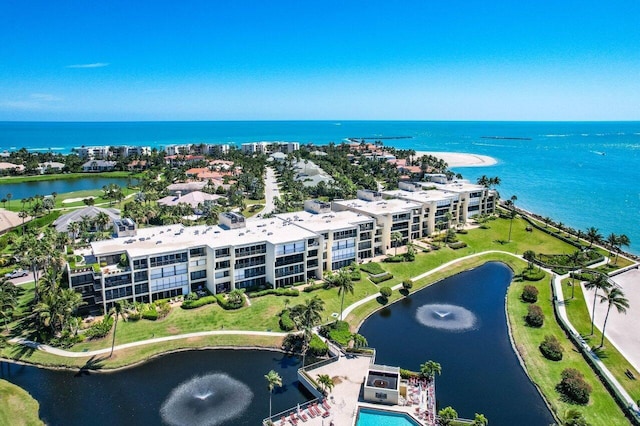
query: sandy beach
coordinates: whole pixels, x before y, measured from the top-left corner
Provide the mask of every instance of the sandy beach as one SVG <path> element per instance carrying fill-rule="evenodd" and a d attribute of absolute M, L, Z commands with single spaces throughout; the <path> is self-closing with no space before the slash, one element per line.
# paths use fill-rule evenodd
<path fill-rule="evenodd" d="M 497 160 L 492 157 L 488 156 L 468 153 L 446 152 L 417 151 L 415 156 L 431 155 L 441 159 L 447 163 L 449 167 L 478 167 L 491 166 L 497 164 Z"/>

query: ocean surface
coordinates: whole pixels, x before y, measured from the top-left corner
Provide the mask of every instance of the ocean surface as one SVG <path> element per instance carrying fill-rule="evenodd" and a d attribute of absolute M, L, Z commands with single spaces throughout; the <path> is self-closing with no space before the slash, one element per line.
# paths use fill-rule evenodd
<path fill-rule="evenodd" d="M 605 237 L 610 233 L 625 234 L 632 240 L 628 251 L 640 255 L 640 122 L 440 122 L 418 121 L 267 121 L 237 122 L 61 122 L 0 122 L 0 151 L 24 148 L 35 150 L 68 153 L 74 147 L 85 145 L 149 145 L 155 147 L 186 143 L 217 143 L 238 144 L 255 141 L 295 141 L 322 145 L 331 142 L 339 143 L 350 137 L 371 138 L 409 137 L 405 139 L 384 139 L 384 144 L 406 149 L 474 153 L 491 156 L 499 160 L 495 166 L 453 169 L 472 181 L 482 175 L 499 176 L 502 182 L 498 189 L 503 199 L 517 195 L 517 206 L 582 230 L 595 225 Z"/>

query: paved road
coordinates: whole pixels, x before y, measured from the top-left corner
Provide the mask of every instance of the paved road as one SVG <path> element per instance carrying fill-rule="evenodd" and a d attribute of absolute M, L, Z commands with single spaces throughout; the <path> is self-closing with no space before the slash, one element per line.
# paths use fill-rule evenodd
<path fill-rule="evenodd" d="M 270 167 L 266 167 L 265 188 L 265 206 L 261 213 L 261 215 L 273 212 L 275 210 L 275 206 L 274 199 L 280 195 L 280 194 L 276 178 L 275 171 Z"/>

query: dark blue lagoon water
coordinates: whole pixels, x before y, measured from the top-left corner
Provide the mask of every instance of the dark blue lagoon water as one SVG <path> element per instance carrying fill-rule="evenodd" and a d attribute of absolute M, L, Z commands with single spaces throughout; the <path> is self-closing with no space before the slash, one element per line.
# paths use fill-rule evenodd
<path fill-rule="evenodd" d="M 269 414 L 269 401 L 265 375 L 271 369 L 277 370 L 283 380 L 283 387 L 274 389 L 272 404 L 274 414 L 291 408 L 309 399 L 299 388 L 296 375 L 299 364 L 299 358 L 286 356 L 278 352 L 241 350 L 206 350 L 182 352 L 166 355 L 139 366 L 117 372 L 80 375 L 70 371 L 56 371 L 12 364 L 2 366 L 0 377 L 25 389 L 40 403 L 40 415 L 47 425 L 81 426 L 146 425 L 167 424 L 160 413 L 163 404 L 175 389 L 176 394 L 172 404 L 167 406 L 164 415 L 180 419 L 181 424 L 196 425 L 200 424 L 239 425 L 258 425 Z M 210 421 L 222 419 L 235 410 L 240 410 L 239 416 L 219 422 Z M 186 384 L 179 392 L 179 386 L 197 376 L 202 378 Z M 197 422 L 198 416 L 209 420 L 206 422 Z"/>
<path fill-rule="evenodd" d="M 455 170 L 473 180 L 483 174 L 501 177 L 502 183 L 498 189 L 504 199 L 517 194 L 519 206 L 578 229 L 596 226 L 605 235 L 626 233 L 631 241 L 631 251 L 640 255 L 640 190 L 638 186 L 640 155 L 640 122 L 450 122 L 416 121 L 256 121 L 204 122 L 101 122 L 95 123 L 39 122 L 0 122 L 0 150 L 25 148 L 65 153 L 81 145 L 148 145 L 159 147 L 179 143 L 219 143 L 238 144 L 251 141 L 272 140 L 311 142 L 318 144 L 339 143 L 350 137 L 375 138 L 405 136 L 410 138 L 385 140 L 386 145 L 425 151 L 445 151 L 474 153 L 492 156 L 500 162 L 496 166 L 480 168 L 463 168 Z M 486 137 L 517 138 L 523 139 L 495 139 Z"/>
<path fill-rule="evenodd" d="M 509 340 L 505 309 L 505 294 L 512 277 L 512 271 L 502 263 L 487 263 L 481 267 L 453 276 L 420 291 L 376 313 L 366 320 L 359 331 L 377 351 L 376 362 L 380 364 L 395 365 L 418 371 L 420 364 L 428 360 L 440 362 L 443 374 L 436 379 L 436 395 L 438 408 L 453 406 L 461 417 L 473 418 L 475 413 L 484 413 L 492 425 L 549 425 L 554 421 L 542 398 L 521 367 Z"/>
<path fill-rule="evenodd" d="M 54 191 L 58 194 L 86 190 L 101 189 L 104 185 L 115 184 L 125 187 L 131 180 L 124 178 L 113 178 L 93 177 L 89 176 L 80 178 L 28 182 L 12 183 L 4 183 L 0 178 L 0 198 L 5 198 L 9 192 L 14 200 L 31 197 L 38 195 L 51 195 Z"/>

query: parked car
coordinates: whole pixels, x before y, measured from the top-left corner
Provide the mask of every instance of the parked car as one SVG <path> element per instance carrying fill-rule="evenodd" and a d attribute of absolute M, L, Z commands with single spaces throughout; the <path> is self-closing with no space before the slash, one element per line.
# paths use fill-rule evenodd
<path fill-rule="evenodd" d="M 26 270 L 19 268 L 21 269 L 16 269 L 13 271 L 9 273 L 5 274 L 5 277 L 10 279 L 27 276 L 29 272 Z"/>

